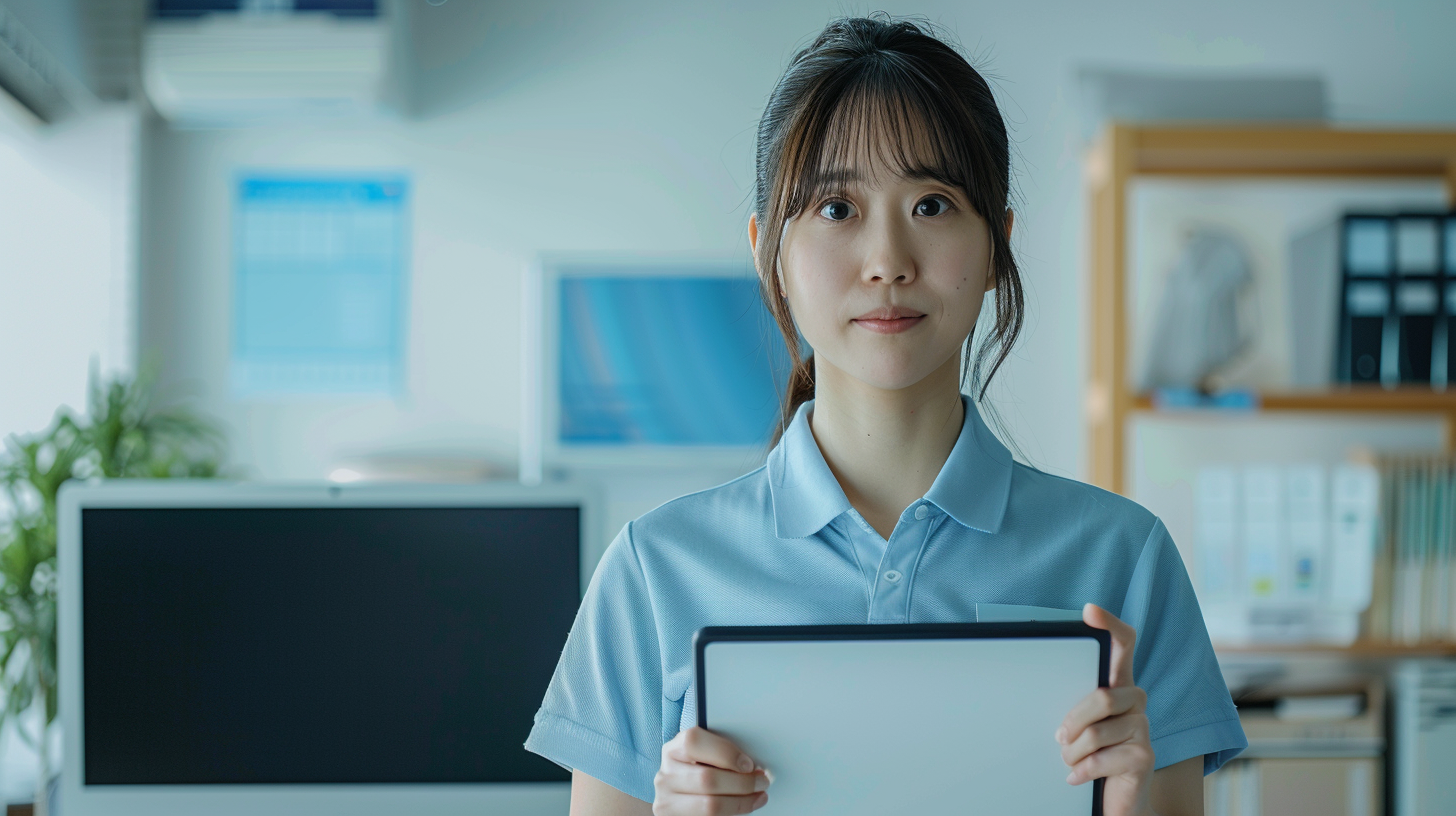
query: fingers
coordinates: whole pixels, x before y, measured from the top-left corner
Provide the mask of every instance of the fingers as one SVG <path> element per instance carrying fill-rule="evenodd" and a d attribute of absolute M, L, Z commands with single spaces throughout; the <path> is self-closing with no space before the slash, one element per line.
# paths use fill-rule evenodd
<path fill-rule="evenodd" d="M 1056 734 L 1057 741 L 1062 744 L 1062 759 L 1072 768 L 1066 780 L 1072 784 L 1080 784 L 1091 779 L 1123 775 L 1144 775 L 1151 774 L 1154 760 L 1149 738 L 1145 690 L 1135 686 L 1122 687 L 1102 687 L 1083 698 L 1064 719 Z"/>
<path fill-rule="evenodd" d="M 1111 613 L 1092 603 L 1084 604 L 1083 620 L 1087 625 L 1109 631 L 1112 641 L 1112 649 L 1109 682 L 1113 687 L 1134 686 L 1134 653 L 1136 642 L 1136 630 Z"/>
<path fill-rule="evenodd" d="M 738 797 L 726 796 L 699 796 L 668 793 L 660 795 L 656 798 L 652 806 L 653 816 L 677 816 L 682 813 L 691 816 L 735 816 L 755 811 L 767 803 L 767 793 L 757 794 L 758 799 L 751 796 Z"/>
<path fill-rule="evenodd" d="M 771 777 L 729 739 L 697 726 L 684 730 L 663 746 L 662 764 L 653 782 L 657 793 L 654 814 L 742 814 L 758 809 L 766 803 Z"/>
<path fill-rule="evenodd" d="M 1078 762 L 1069 773 L 1067 780 L 1070 784 L 1078 785 L 1090 780 L 1127 774 L 1132 775 L 1143 775 L 1152 773 L 1154 762 L 1154 756 L 1150 746 L 1142 742 L 1128 742 L 1099 750 Z"/>
<path fill-rule="evenodd" d="M 1139 739 L 1143 731 L 1137 714 L 1131 714 L 1109 718 L 1093 724 L 1084 729 L 1078 737 L 1070 743 L 1062 746 L 1061 753 L 1064 763 L 1069 766 L 1074 766 L 1088 756 L 1099 750 Z"/>
<path fill-rule="evenodd" d="M 664 745 L 664 756 L 681 762 L 706 764 L 723 769 L 751 773 L 757 764 L 732 741 L 705 728 L 694 726 L 685 729 Z"/>
<path fill-rule="evenodd" d="M 1065 746 L 1074 745 L 1083 735 L 1084 731 L 1093 725 L 1108 718 L 1132 714 L 1145 720 L 1146 692 L 1139 687 L 1101 687 L 1081 699 L 1066 716 L 1055 735 L 1058 742 Z"/>
<path fill-rule="evenodd" d="M 684 763 L 669 758 L 662 766 L 654 783 L 656 787 L 679 793 L 736 796 L 741 797 L 765 791 L 770 784 L 764 771 L 760 770 L 745 774 L 716 768 L 707 765 Z"/>

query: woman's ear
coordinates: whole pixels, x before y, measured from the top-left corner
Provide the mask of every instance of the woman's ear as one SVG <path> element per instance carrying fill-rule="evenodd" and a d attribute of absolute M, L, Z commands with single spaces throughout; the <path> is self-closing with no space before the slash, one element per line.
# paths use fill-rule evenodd
<path fill-rule="evenodd" d="M 996 281 L 994 257 L 995 247 L 993 242 L 991 249 L 991 262 L 988 269 L 986 285 L 983 293 L 988 293 L 992 291 L 996 288 Z M 1014 220 L 1014 212 L 1011 208 L 1007 208 L 1005 219 L 1005 227 L 1008 246 L 1010 242 Z"/>
<path fill-rule="evenodd" d="M 757 245 L 759 234 L 756 213 L 751 213 L 749 218 L 748 229 L 750 244 L 750 249 L 757 274 L 765 284 L 776 285 L 776 283 L 771 283 L 761 268 L 759 268 L 759 258 L 757 252 Z"/>
<path fill-rule="evenodd" d="M 761 279 L 768 283 L 769 278 L 759 266 L 759 259 L 756 249 L 759 234 L 756 213 L 751 213 L 749 220 L 749 230 L 750 246 L 756 271 Z M 781 269 L 776 255 L 776 268 L 771 285 L 777 288 L 781 296 L 786 298 L 786 293 L 782 278 Z"/>

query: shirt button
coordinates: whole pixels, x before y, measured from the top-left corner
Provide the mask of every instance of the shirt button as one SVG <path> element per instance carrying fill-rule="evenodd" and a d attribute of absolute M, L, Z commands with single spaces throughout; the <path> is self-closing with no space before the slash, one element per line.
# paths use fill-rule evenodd
<path fill-rule="evenodd" d="M 884 572 L 884 578 L 891 583 L 898 583 L 902 577 L 902 573 L 894 569 Z"/>
<path fill-rule="evenodd" d="M 916 509 L 914 513 L 915 520 L 924 520 L 929 513 L 928 507 L 924 504 L 920 504 Z"/>

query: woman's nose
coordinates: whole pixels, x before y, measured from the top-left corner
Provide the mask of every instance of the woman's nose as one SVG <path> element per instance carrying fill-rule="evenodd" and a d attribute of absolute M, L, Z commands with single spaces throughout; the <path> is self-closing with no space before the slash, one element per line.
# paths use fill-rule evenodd
<path fill-rule="evenodd" d="M 862 279 L 868 283 L 906 284 L 914 280 L 916 272 L 913 254 L 910 249 L 907 225 L 903 225 L 893 218 L 881 218 L 864 235 L 864 255 Z"/>

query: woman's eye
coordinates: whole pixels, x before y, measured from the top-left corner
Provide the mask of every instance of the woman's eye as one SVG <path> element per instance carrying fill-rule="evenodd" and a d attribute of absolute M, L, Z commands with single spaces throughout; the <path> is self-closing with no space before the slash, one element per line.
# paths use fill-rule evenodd
<path fill-rule="evenodd" d="M 932 217 L 941 214 L 950 208 L 950 203 L 943 196 L 935 195 L 922 200 L 917 205 L 916 210 L 919 214 Z M 929 211 L 925 211 L 929 204 Z"/>
<path fill-rule="evenodd" d="M 820 210 L 820 214 L 833 221 L 838 221 L 843 220 L 849 216 L 851 207 L 847 202 L 835 200 L 825 203 Z"/>

